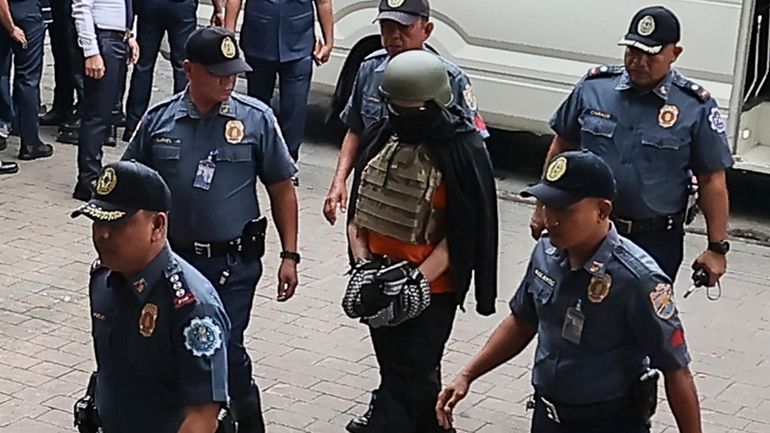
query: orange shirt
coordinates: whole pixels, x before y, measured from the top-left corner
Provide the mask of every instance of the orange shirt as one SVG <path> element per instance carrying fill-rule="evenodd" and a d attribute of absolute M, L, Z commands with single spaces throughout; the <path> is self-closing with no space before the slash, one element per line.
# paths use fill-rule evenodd
<path fill-rule="evenodd" d="M 368 243 L 370 251 L 374 254 L 384 255 L 395 261 L 400 261 L 404 260 L 416 265 L 422 263 L 432 252 L 436 246 L 434 245 L 413 244 L 374 232 L 368 231 Z M 453 290 L 450 272 L 447 270 L 430 284 L 432 294 L 452 292 Z M 442 182 L 438 187 L 433 199 L 433 206 L 437 209 L 441 209 L 446 208 L 447 197 L 445 184 Z"/>

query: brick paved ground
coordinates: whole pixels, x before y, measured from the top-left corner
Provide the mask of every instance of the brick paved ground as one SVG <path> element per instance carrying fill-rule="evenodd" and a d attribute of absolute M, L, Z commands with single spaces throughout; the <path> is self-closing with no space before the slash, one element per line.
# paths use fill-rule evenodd
<path fill-rule="evenodd" d="M 75 177 L 75 147 L 58 144 L 54 158 L 22 164 L 20 174 L 0 178 L 0 433 L 54 433 L 72 431 L 70 410 L 94 366 L 90 341 L 86 287 L 88 267 L 93 258 L 87 219 L 69 220 L 68 212 L 79 203 L 69 197 Z M 364 327 L 344 317 L 338 303 L 344 286 L 345 250 L 342 229 L 325 224 L 319 211 L 337 151 L 334 145 L 307 143 L 302 154 L 301 219 L 301 285 L 295 298 L 284 305 L 274 301 L 277 254 L 275 230 L 271 228 L 265 275 L 260 284 L 247 337 L 263 399 L 270 432 L 341 432 L 350 417 L 365 410 L 369 390 L 377 385 L 376 363 Z M 697 294 L 679 304 L 687 328 L 707 431 L 770 433 L 770 294 L 767 290 L 770 249 L 736 241 L 730 257 L 730 273 L 724 280 L 725 294 L 716 304 Z M 480 347 L 490 332 L 506 313 L 506 300 L 511 296 L 524 269 L 532 243 L 525 228 L 531 207 L 517 202 L 501 201 L 501 257 L 499 311 L 493 318 L 481 318 L 471 312 L 459 314 L 444 360 L 444 373 L 449 379 Z M 526 432 L 529 420 L 523 404 L 530 392 L 528 367 L 532 358 L 532 349 L 474 385 L 471 395 L 462 403 L 457 423 L 462 432 Z M 666 404 L 656 417 L 655 431 L 669 433 L 677 430 Z M 687 236 L 687 263 L 706 240 L 700 236 Z M 155 85 L 170 87 L 168 69 L 164 67 Z M 0 156 L 11 159 L 18 150 L 15 138 Z M 116 159 L 123 149 L 107 149 L 106 160 Z M 46 82 L 44 99 L 50 99 L 50 81 Z M 45 130 L 44 137 L 50 141 L 53 130 Z M 683 280 L 677 290 L 686 290 Z"/>

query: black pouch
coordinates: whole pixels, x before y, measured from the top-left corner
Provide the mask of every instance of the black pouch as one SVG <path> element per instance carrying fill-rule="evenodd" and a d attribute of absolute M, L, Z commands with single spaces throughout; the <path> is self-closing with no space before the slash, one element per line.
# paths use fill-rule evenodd
<path fill-rule="evenodd" d="M 267 226 L 267 219 L 264 215 L 249 221 L 244 227 L 241 239 L 242 255 L 245 260 L 250 261 L 258 260 L 264 256 L 265 248 L 265 237 Z"/>
<path fill-rule="evenodd" d="M 647 369 L 641 376 L 639 380 L 635 385 L 632 392 L 633 404 L 636 411 L 646 422 L 648 426 L 652 423 L 650 421 L 656 410 L 657 404 L 658 383 L 660 376 L 660 371 L 653 369 Z"/>
<path fill-rule="evenodd" d="M 96 377 L 96 372 L 92 373 L 86 390 L 86 394 L 76 402 L 73 409 L 74 415 L 74 425 L 80 433 L 97 433 L 101 432 L 101 421 L 98 414 L 95 401 Z"/>

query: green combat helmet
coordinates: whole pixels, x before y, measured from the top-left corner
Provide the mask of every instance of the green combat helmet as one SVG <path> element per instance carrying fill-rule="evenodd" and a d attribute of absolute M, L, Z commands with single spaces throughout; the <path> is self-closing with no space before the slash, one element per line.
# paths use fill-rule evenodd
<path fill-rule="evenodd" d="M 379 90 L 383 97 L 388 100 L 415 101 L 413 102 L 433 101 L 440 106 L 448 106 L 452 101 L 453 97 L 446 68 L 441 60 L 436 55 L 424 50 L 410 50 L 399 54 L 391 59 L 385 71 Z"/>

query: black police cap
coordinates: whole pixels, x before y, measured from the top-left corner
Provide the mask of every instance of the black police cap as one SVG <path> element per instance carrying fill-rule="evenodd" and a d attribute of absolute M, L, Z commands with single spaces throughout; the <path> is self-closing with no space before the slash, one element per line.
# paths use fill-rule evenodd
<path fill-rule="evenodd" d="M 676 43 L 680 41 L 680 24 L 678 19 L 674 13 L 668 9 L 662 6 L 650 6 L 642 9 L 636 13 L 631 21 L 628 32 L 618 43 L 620 45 L 633 47 L 653 55 L 658 54 L 664 46 L 672 43 Z"/>
<path fill-rule="evenodd" d="M 194 63 L 204 65 L 211 74 L 218 76 L 225 76 L 252 71 L 251 67 L 240 57 L 240 51 L 234 33 L 224 28 L 211 26 L 198 29 L 193 32 L 186 41 L 185 48 L 186 59 Z"/>
<path fill-rule="evenodd" d="M 590 151 L 584 150 L 580 151 L 570 151 L 559 154 L 550 162 L 540 182 L 521 192 L 522 197 L 535 197 L 549 207 L 563 209 L 585 198 L 599 198 L 613 201 L 616 193 L 616 185 L 612 171 L 603 159 Z"/>
<path fill-rule="evenodd" d="M 93 195 L 89 202 L 83 205 L 71 213 L 72 219 L 83 214 L 94 221 L 107 223 L 120 221 L 133 215 L 139 210 L 166 212 L 171 209 L 171 193 L 166 183 L 158 172 L 138 162 L 133 161 L 120 161 L 108 164 L 103 167 L 96 182 Z"/>
<path fill-rule="evenodd" d="M 380 0 L 379 9 L 379 13 L 375 21 L 384 20 L 391 20 L 403 25 L 410 25 L 421 19 L 428 19 L 430 15 L 430 6 L 428 0 Z"/>

